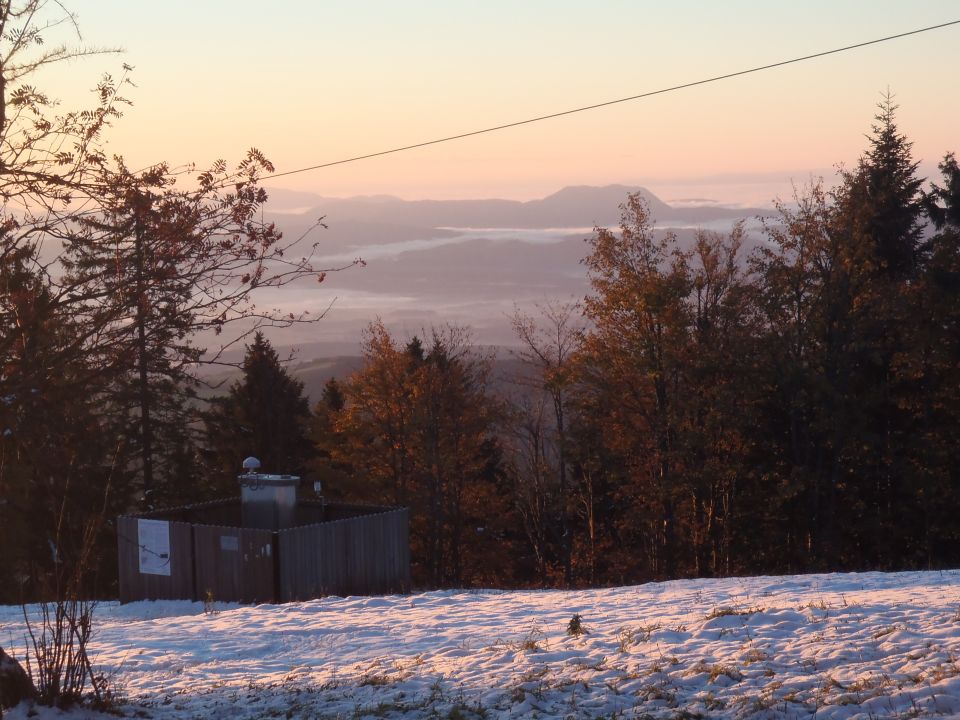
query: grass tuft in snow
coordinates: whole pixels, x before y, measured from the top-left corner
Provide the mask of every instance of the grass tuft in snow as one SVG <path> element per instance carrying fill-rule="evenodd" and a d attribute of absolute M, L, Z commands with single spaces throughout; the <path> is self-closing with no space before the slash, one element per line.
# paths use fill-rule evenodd
<path fill-rule="evenodd" d="M 713 608 L 704 620 L 712 620 L 725 617 L 736 616 L 750 616 L 754 614 L 763 612 L 765 608 L 759 607 L 752 607 L 744 609 L 739 609 L 727 606 Z"/>

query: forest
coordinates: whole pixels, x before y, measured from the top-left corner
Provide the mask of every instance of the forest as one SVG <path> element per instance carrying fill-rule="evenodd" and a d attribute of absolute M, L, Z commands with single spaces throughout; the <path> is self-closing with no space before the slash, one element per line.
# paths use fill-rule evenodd
<path fill-rule="evenodd" d="M 929 183 L 919 177 L 909 141 L 898 129 L 890 95 L 880 103 L 866 148 L 857 165 L 828 190 L 820 181 L 802 189 L 764 228 L 764 242 L 745 256 L 742 225 L 725 234 L 701 231 L 693 248 L 682 249 L 671 234 L 658 233 L 640 196 L 626 197 L 619 228 L 599 228 L 585 240 L 583 266 L 592 290 L 581 302 L 555 302 L 512 317 L 519 350 L 512 384 L 496 376 L 496 359 L 471 349 L 465 330 L 447 327 L 404 343 L 377 322 L 366 331 L 364 367 L 342 384 L 331 380 L 304 431 L 315 452 L 304 466 L 341 493 L 411 506 L 415 575 L 422 585 L 569 586 L 618 584 L 676 577 L 873 569 L 933 568 L 956 565 L 960 362 L 960 169 L 951 153 L 940 163 L 941 178 Z"/>
<path fill-rule="evenodd" d="M 260 152 L 201 171 L 158 165 L 135 171 L 104 149 L 104 137 L 123 114 L 128 76 L 102 78 L 92 107 L 65 113 L 29 80 L 39 67 L 83 53 L 45 45 L 29 1 L 0 4 L 4 42 L 0 65 L 0 450 L 0 603 L 47 596 L 69 568 L 84 567 L 84 592 L 113 597 L 116 583 L 114 519 L 119 513 L 235 494 L 240 459 L 254 453 L 268 470 L 321 480 L 329 497 L 403 505 L 411 508 L 411 545 L 416 586 L 567 587 L 609 585 L 679 577 L 867 569 L 936 568 L 960 562 L 960 166 L 948 152 L 933 179 L 921 178 L 889 94 L 880 103 L 861 158 L 831 186 L 816 180 L 779 205 L 755 251 L 744 252 L 745 229 L 699 232 L 692 248 L 659 231 L 640 195 L 625 197 L 619 227 L 598 229 L 585 239 L 582 267 L 591 288 L 585 298 L 518 310 L 511 319 L 518 344 L 509 364 L 472 344 L 469 328 L 441 325 L 404 339 L 376 321 L 363 334 L 363 367 L 347 379 L 331 380 L 314 408 L 269 341 L 269 329 L 323 319 L 265 309 L 255 302 L 259 289 L 326 278 L 305 252 L 313 238 L 287 238 L 261 217 L 269 196 L 258 182 L 274 168 Z M 213 399 L 203 392 L 198 367 L 226 363 L 224 350 L 246 346 L 240 378 Z"/>

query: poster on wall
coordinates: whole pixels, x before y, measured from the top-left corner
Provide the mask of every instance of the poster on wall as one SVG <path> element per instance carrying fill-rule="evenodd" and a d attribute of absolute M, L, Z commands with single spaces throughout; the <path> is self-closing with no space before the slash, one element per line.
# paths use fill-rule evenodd
<path fill-rule="evenodd" d="M 169 523 L 166 521 L 138 519 L 139 570 L 141 574 L 170 575 L 170 542 Z"/>

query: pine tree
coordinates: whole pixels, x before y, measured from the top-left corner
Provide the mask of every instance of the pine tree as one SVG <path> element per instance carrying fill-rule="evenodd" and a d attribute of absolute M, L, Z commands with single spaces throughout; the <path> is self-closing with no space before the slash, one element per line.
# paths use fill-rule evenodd
<path fill-rule="evenodd" d="M 878 271 L 894 279 L 908 278 L 916 270 L 918 247 L 923 229 L 923 206 L 920 192 L 923 180 L 917 176 L 918 162 L 912 159 L 912 145 L 899 130 L 895 121 L 897 107 L 893 102 L 893 97 L 888 91 L 879 105 L 869 142 L 869 148 L 861 158 L 855 172 L 846 176 L 845 205 L 841 210 L 850 215 L 847 219 L 849 233 L 862 234 L 869 244 Z"/>
<path fill-rule="evenodd" d="M 960 534 L 956 508 L 960 498 L 960 380 L 960 167 L 951 153 L 939 164 L 943 185 L 934 184 L 924 198 L 928 214 L 936 231 L 926 244 L 923 263 L 914 292 L 914 313 L 908 336 L 910 351 L 900 371 L 913 378 L 912 395 L 903 403 L 914 424 L 904 452 L 914 473 L 914 492 L 920 515 L 914 529 L 917 540 L 914 562 L 928 566 L 954 565 L 960 557 L 956 541 Z"/>
<path fill-rule="evenodd" d="M 851 552 L 863 554 L 872 566 L 889 567 L 896 557 L 914 554 L 913 540 L 918 519 L 914 490 L 917 479 L 903 452 L 913 430 L 909 412 L 904 411 L 917 391 L 913 378 L 904 370 L 914 349 L 908 336 L 916 309 L 916 274 L 921 261 L 920 244 L 923 223 L 922 180 L 916 176 L 917 164 L 912 158 L 911 145 L 896 127 L 893 98 L 888 92 L 879 107 L 868 149 L 853 176 L 846 176 L 837 196 L 836 221 L 845 252 L 846 274 L 849 280 L 848 343 L 842 350 L 849 370 L 846 401 L 853 421 L 843 453 L 857 471 L 850 489 L 863 513 L 846 540 Z"/>
<path fill-rule="evenodd" d="M 350 491 L 350 479 L 353 469 L 348 458 L 347 441 L 341 426 L 341 419 L 346 403 L 346 396 L 340 383 L 331 377 L 324 386 L 321 399 L 314 407 L 308 435 L 314 447 L 314 454 L 309 466 L 312 477 L 321 483 L 323 494 L 327 497 L 342 498 Z"/>
<path fill-rule="evenodd" d="M 784 516 L 790 532 L 791 555 L 801 568 L 892 567 L 917 556 L 916 540 L 922 514 L 918 501 L 923 483 L 922 462 L 911 461 L 908 448 L 917 442 L 913 405 L 924 393 L 916 353 L 924 344 L 911 336 L 929 311 L 920 309 L 920 278 L 928 250 L 921 242 L 924 206 L 910 144 L 896 127 L 893 101 L 888 93 L 880 105 L 868 147 L 854 172 L 842 174 L 842 183 L 829 194 L 815 186 L 794 210 L 783 210 L 780 222 L 768 229 L 775 249 L 761 250 L 754 262 L 761 280 L 760 305 L 767 319 L 765 373 L 773 393 L 767 398 L 765 426 L 771 429 L 770 443 L 783 449 L 768 458 L 790 458 L 788 463 L 767 463 L 766 472 L 781 481 Z"/>
<path fill-rule="evenodd" d="M 248 345 L 242 368 L 243 376 L 231 386 L 227 395 L 213 400 L 205 419 L 207 448 L 212 457 L 218 488 L 225 491 L 230 488 L 244 458 L 253 455 L 261 461 L 262 472 L 303 475 L 314 449 L 307 435 L 310 413 L 308 401 L 303 392 L 303 383 L 290 375 L 280 362 L 278 355 L 262 332 L 256 332 L 252 345 Z"/>
<path fill-rule="evenodd" d="M 62 4 L 33 0 L 0 1 L 0 73 L 0 263 L 0 545 L 4 561 L 0 573 L 0 594 L 10 601 L 53 596 L 43 588 L 43 579 L 68 566 L 73 570 L 88 522 L 102 510 L 111 480 L 116 484 L 106 501 L 124 504 L 128 496 L 115 490 L 124 485 L 125 448 L 117 442 L 120 424 L 100 407 L 109 372 L 87 353 L 95 336 L 76 310 L 76 296 L 58 286 L 59 267 L 50 251 L 58 246 L 54 237 L 98 201 L 96 177 L 106 160 L 101 136 L 126 102 L 117 93 L 118 83 L 107 77 L 97 86 L 95 106 L 69 112 L 61 111 L 56 100 L 35 85 L 38 69 L 105 51 L 73 46 L 60 32 L 77 29 L 72 15 Z M 95 558 L 92 575 L 109 568 L 110 562 Z M 110 533 L 100 533 L 96 539 L 102 543 Z"/>
<path fill-rule="evenodd" d="M 94 527 L 94 555 L 89 558 L 90 583 L 83 591 L 102 593 L 109 590 L 109 569 L 115 559 L 115 539 L 102 523 L 103 517 L 124 508 L 131 498 L 125 491 L 129 450 L 122 441 L 122 424 L 105 403 L 111 375 L 92 365 L 76 345 L 83 328 L 58 305 L 50 289 L 12 255 L 0 260 L 0 381 L 0 542 L 5 560 L 0 569 L 0 601 L 19 602 L 27 598 L 50 597 L 48 580 L 64 567 L 75 567 L 86 530 Z M 102 575 L 102 585 L 95 587 L 96 575 Z"/>
<path fill-rule="evenodd" d="M 74 312 L 83 317 L 97 339 L 90 352 L 98 354 L 100 364 L 114 369 L 120 379 L 115 387 L 115 405 L 127 413 L 139 453 L 144 495 L 163 492 L 165 483 L 193 485 L 180 468 L 173 469 L 171 457 L 180 454 L 184 428 L 190 425 L 189 409 L 196 384 L 190 372 L 198 362 L 216 362 L 229 340 L 209 353 L 195 341 L 202 332 L 210 344 L 233 322 L 248 321 L 248 326 L 287 325 L 307 320 L 307 316 L 255 309 L 250 298 L 259 287 L 280 285 L 313 272 L 308 259 L 290 260 L 283 255 L 289 247 L 273 224 L 260 222 L 256 217 L 267 197 L 256 181 L 260 173 L 273 168 L 260 153 L 253 149 L 232 173 L 222 161 L 199 176 L 196 190 L 177 190 L 174 175 L 161 163 L 140 174 L 127 170 L 119 159 L 117 169 L 103 169 L 97 209 L 64 228 L 61 238 L 65 243 L 63 285 L 75 299 Z"/>

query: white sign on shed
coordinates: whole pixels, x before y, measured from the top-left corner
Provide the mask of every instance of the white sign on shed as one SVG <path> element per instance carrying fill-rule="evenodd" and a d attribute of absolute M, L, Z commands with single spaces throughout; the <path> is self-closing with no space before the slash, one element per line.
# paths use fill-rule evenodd
<path fill-rule="evenodd" d="M 170 539 L 169 522 L 160 520 L 138 519 L 139 570 L 141 574 L 148 574 L 170 576 Z"/>

